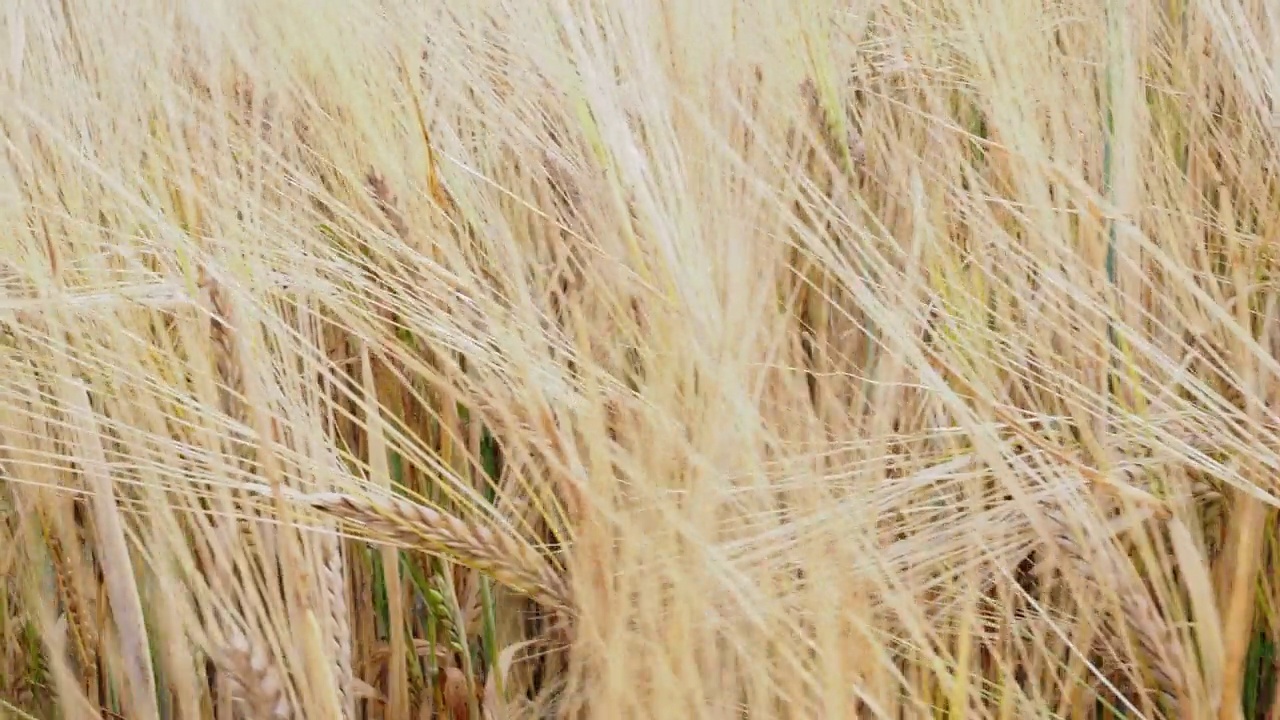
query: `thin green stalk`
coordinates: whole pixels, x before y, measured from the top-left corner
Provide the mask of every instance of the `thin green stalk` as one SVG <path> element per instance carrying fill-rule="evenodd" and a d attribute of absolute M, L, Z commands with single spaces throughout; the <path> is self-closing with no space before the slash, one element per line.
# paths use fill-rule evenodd
<path fill-rule="evenodd" d="M 499 698 L 505 698 L 503 679 L 498 669 L 498 649 L 496 610 L 491 581 L 487 576 L 480 575 L 481 584 L 482 616 L 483 626 L 482 645 L 487 673 L 495 679 Z M 487 428 L 482 428 L 480 442 L 480 460 L 488 481 L 485 486 L 486 501 L 492 505 L 496 498 L 495 489 L 499 480 L 500 471 L 496 443 Z"/>
<path fill-rule="evenodd" d="M 404 479 L 404 461 L 402 455 L 393 449 L 388 451 L 388 466 L 392 483 L 392 491 L 397 494 L 403 494 L 405 486 Z M 410 632 L 410 641 L 406 649 L 408 666 L 411 679 L 419 681 L 423 681 L 421 666 L 411 639 L 413 634 Z M 398 565 L 407 572 L 416 589 L 420 594 L 425 586 L 425 582 L 419 584 L 420 574 L 403 551 L 396 554 L 399 559 Z M 400 620 L 407 623 L 411 620 L 407 617 Z"/>
<path fill-rule="evenodd" d="M 426 598 L 431 585 L 427 582 L 421 568 L 405 556 L 401 564 L 413 589 L 413 596 L 418 601 L 412 603 L 412 607 L 416 607 L 420 604 L 426 615 L 425 625 L 431 650 L 427 655 L 426 676 L 422 676 L 422 665 L 415 655 L 410 663 L 410 672 L 415 680 L 424 683 L 430 687 L 435 681 L 435 644 L 434 633 L 436 620 L 435 611 Z M 410 652 L 417 653 L 416 648 L 410 648 Z"/>
<path fill-rule="evenodd" d="M 1105 93 L 1103 107 L 1104 136 L 1103 159 L 1103 193 L 1111 207 L 1115 207 L 1114 168 L 1114 126 L 1116 54 L 1117 10 L 1114 0 L 1108 0 L 1106 10 L 1108 30 L 1108 51 L 1105 80 Z M 1105 414 L 1108 427 L 1114 411 L 1115 395 L 1121 381 L 1118 355 L 1119 343 L 1115 323 L 1117 296 L 1117 230 L 1114 218 L 1108 216 L 1106 220 L 1107 232 L 1107 245 L 1105 261 L 1105 273 L 1112 290 L 1106 330 L 1109 343 L 1108 354 L 1108 376 Z"/>

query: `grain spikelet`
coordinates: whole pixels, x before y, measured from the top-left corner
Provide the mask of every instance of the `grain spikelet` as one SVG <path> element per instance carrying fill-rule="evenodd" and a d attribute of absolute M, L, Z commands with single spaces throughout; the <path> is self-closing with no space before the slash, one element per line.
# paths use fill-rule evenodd
<path fill-rule="evenodd" d="M 271 654 L 264 644 L 253 644 L 241 633 L 235 632 L 221 654 L 221 666 L 231 679 L 233 688 L 243 702 L 252 720 L 291 720 L 294 716 L 279 670 Z"/>
<path fill-rule="evenodd" d="M 352 681 L 351 638 L 345 580 L 345 572 L 339 539 L 330 537 L 325 539 L 323 547 L 324 558 L 321 569 L 323 590 L 326 594 L 329 614 L 329 633 L 330 651 L 335 661 L 335 684 L 342 703 L 343 717 L 354 717 L 354 708 L 351 690 Z"/>
<path fill-rule="evenodd" d="M 309 494 L 285 491 L 285 498 L 362 526 L 385 538 L 425 550 L 449 555 L 455 562 L 489 574 L 500 583 L 548 607 L 566 611 L 570 606 L 565 582 L 532 548 L 505 534 L 472 524 L 445 512 L 401 498 L 368 499 L 335 492 Z M 246 488 L 261 493 L 270 493 L 266 487 L 251 485 Z"/>
<path fill-rule="evenodd" d="M 1149 660 L 1160 690 L 1171 698 L 1180 700 L 1187 698 L 1188 682 L 1185 671 L 1186 661 L 1176 636 L 1164 620 L 1146 588 L 1122 566 L 1123 561 L 1102 549 L 1092 549 L 1082 546 L 1069 531 L 1063 529 L 1057 536 L 1057 546 L 1071 562 L 1074 570 L 1090 582 L 1116 587 L 1122 605 L 1125 622 L 1131 632 L 1141 654 Z"/>

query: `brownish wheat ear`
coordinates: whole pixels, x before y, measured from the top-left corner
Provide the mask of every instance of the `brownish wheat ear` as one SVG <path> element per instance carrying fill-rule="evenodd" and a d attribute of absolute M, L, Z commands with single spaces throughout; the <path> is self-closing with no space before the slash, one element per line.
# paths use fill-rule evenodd
<path fill-rule="evenodd" d="M 1131 633 L 1138 650 L 1146 660 L 1158 688 L 1173 703 L 1175 716 L 1179 716 L 1177 706 L 1188 697 L 1188 679 L 1185 671 L 1186 661 L 1175 633 L 1167 624 L 1143 583 L 1125 566 L 1129 561 L 1117 559 L 1103 548 L 1085 548 L 1064 526 L 1057 536 L 1057 546 L 1071 562 L 1074 571 L 1091 584 L 1115 587 L 1123 607 L 1123 621 Z"/>
<path fill-rule="evenodd" d="M 264 644 L 252 644 L 243 634 L 236 632 L 221 653 L 220 665 L 229 678 L 234 691 L 243 704 L 250 720 L 292 720 L 294 716 L 278 667 Z"/>
<path fill-rule="evenodd" d="M 445 512 L 401 498 L 365 498 L 334 492 L 308 494 L 285 490 L 285 498 L 357 525 L 387 540 L 445 555 L 457 563 L 485 573 L 501 584 L 547 607 L 567 612 L 570 608 L 567 585 L 559 573 L 530 546 L 508 535 L 475 525 Z M 251 491 L 269 495 L 270 490 L 264 486 L 246 486 Z"/>
<path fill-rule="evenodd" d="M 49 529 L 46 522 L 46 542 L 54 571 L 53 577 L 58 595 L 61 599 L 68 622 L 68 630 L 80 671 L 86 680 L 96 678 L 98 670 L 96 650 L 99 641 L 97 629 L 87 613 L 68 558 L 62 544 L 55 531 Z"/>
<path fill-rule="evenodd" d="M 236 316 L 232 300 L 217 281 L 202 268 L 199 281 L 209 300 L 209 308 L 213 317 L 210 330 L 214 351 L 215 369 L 222 387 L 223 410 L 233 417 L 240 417 L 240 407 L 235 398 L 243 394 L 244 386 L 238 348 L 235 340 Z"/>
<path fill-rule="evenodd" d="M 377 206 L 396 235 L 403 240 L 408 240 L 408 226 L 398 207 L 398 202 L 384 176 L 372 170 L 366 177 L 367 184 Z"/>

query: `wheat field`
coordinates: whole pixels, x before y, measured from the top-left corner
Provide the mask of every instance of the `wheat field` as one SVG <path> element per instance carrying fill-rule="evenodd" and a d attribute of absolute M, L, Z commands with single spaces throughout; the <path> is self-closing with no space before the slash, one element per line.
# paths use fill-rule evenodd
<path fill-rule="evenodd" d="M 7 0 L 0 8 L 0 717 L 80 720 L 981 719 L 1280 720 L 1280 500 L 1280 5 L 1266 0 Z"/>

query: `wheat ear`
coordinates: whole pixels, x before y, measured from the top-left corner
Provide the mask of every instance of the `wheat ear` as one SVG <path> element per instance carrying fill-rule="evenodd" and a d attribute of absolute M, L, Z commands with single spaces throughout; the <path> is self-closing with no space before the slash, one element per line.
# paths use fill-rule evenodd
<path fill-rule="evenodd" d="M 397 206 L 397 199 L 386 180 L 383 176 L 372 170 L 366 177 L 367 184 L 379 210 L 384 216 L 397 236 L 406 241 L 409 235 L 408 226 Z"/>
<path fill-rule="evenodd" d="M 325 539 L 323 549 L 324 557 L 321 569 L 324 591 L 327 596 L 329 616 L 329 634 L 330 650 L 335 660 L 334 668 L 336 687 L 341 700 L 343 717 L 354 718 L 354 700 L 351 689 L 353 679 L 350 629 L 346 596 L 345 572 L 339 539 L 331 537 Z"/>
<path fill-rule="evenodd" d="M 77 380 L 67 379 L 62 384 L 64 399 L 76 431 L 76 441 L 83 458 L 80 468 L 92 493 L 91 500 L 96 540 L 100 549 L 107 593 L 121 646 L 133 709 L 140 718 L 159 718 L 154 670 L 152 663 L 144 614 L 122 516 L 118 507 L 112 478 L 106 469 L 108 464 L 99 429 L 85 384 Z"/>
<path fill-rule="evenodd" d="M 87 681 L 96 682 L 98 670 L 96 647 L 98 643 L 97 628 L 91 623 L 74 576 L 75 572 L 58 533 L 61 527 L 51 527 L 46 519 L 46 542 L 54 569 L 54 579 L 58 595 L 62 600 L 68 623 L 68 628 L 79 669 Z"/>
<path fill-rule="evenodd" d="M 545 606 L 564 611 L 570 608 L 566 584 L 560 575 L 531 547 L 506 534 L 472 524 L 445 512 L 401 498 L 365 498 L 334 492 L 307 494 L 284 489 L 286 498 L 333 516 L 364 526 L 389 540 L 436 553 L 447 554 L 454 562 L 488 574 L 497 581 Z M 252 485 L 247 488 L 264 495 L 271 492 L 265 486 Z"/>
<path fill-rule="evenodd" d="M 1177 702 L 1186 697 L 1187 683 L 1185 672 L 1185 657 L 1173 631 L 1163 622 L 1159 611 L 1146 588 L 1105 551 L 1088 552 L 1064 526 L 1057 536 L 1057 545 L 1072 563 L 1076 571 L 1089 582 L 1102 585 L 1101 576 L 1105 574 L 1113 577 L 1118 585 L 1125 618 L 1140 652 L 1150 661 L 1153 674 L 1161 691 Z"/>
<path fill-rule="evenodd" d="M 278 669 L 265 645 L 254 645 L 241 633 L 235 632 L 222 652 L 221 663 L 239 697 L 245 705 L 252 720 L 291 720 L 294 716 Z"/>
<path fill-rule="evenodd" d="M 208 295 L 212 319 L 210 330 L 214 348 L 215 368 L 226 394 L 223 399 L 224 410 L 233 417 L 239 417 L 239 404 L 234 398 L 245 391 L 238 350 L 234 336 L 235 314 L 232 301 L 222 286 L 201 267 L 200 284 Z"/>

